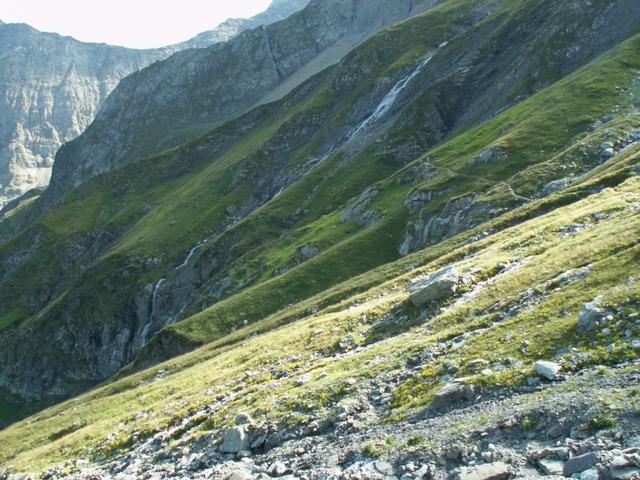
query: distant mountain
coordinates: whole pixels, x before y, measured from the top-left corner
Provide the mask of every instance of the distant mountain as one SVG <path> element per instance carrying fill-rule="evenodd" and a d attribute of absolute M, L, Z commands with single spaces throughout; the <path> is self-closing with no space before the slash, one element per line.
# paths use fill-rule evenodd
<path fill-rule="evenodd" d="M 399 0 L 390 4 L 381 0 L 317 0 L 285 21 L 247 31 L 228 42 L 219 43 L 208 48 L 183 51 L 126 78 L 106 101 L 95 121 L 81 138 L 64 146 L 58 153 L 56 172 L 46 198 L 58 198 L 71 188 L 79 185 L 91 177 L 127 163 L 142 156 L 177 145 L 258 105 L 280 99 L 308 79 L 325 68 L 340 61 L 350 50 L 383 28 L 433 6 L 438 0 Z"/>
<path fill-rule="evenodd" d="M 211 31 L 203 33 L 189 41 L 164 48 L 145 50 L 136 50 L 102 44 L 88 44 L 52 33 L 45 33 L 23 24 L 6 24 L 0 21 L 0 207 L 32 188 L 43 187 L 48 184 L 55 155 L 60 145 L 75 138 L 91 123 L 104 100 L 122 78 L 180 50 L 207 46 L 230 39 L 245 30 L 280 20 L 305 6 L 308 0 L 277 0 L 264 12 L 250 19 L 236 19 L 227 21 Z"/>

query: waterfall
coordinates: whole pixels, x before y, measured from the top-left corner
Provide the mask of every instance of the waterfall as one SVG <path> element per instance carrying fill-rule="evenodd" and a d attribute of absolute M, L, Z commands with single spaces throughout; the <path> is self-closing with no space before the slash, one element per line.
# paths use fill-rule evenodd
<path fill-rule="evenodd" d="M 163 279 L 158 280 L 155 284 L 153 288 L 150 305 L 149 314 L 149 318 L 143 329 L 141 333 L 142 345 L 144 346 L 148 342 L 149 332 L 153 323 L 154 318 L 156 311 L 156 307 L 159 291 L 162 285 L 165 281 L 164 277 Z"/>
<path fill-rule="evenodd" d="M 154 285 L 154 287 L 152 295 L 151 306 L 150 321 L 153 321 L 154 316 L 156 308 L 157 298 L 160 289 L 165 280 L 166 279 L 162 278 Z"/>
<path fill-rule="evenodd" d="M 205 245 L 206 241 L 205 242 L 201 242 L 199 243 L 191 249 L 188 255 L 181 265 L 177 266 L 175 270 L 179 270 L 187 266 L 190 261 L 197 250 L 201 248 Z"/>
<path fill-rule="evenodd" d="M 430 55 L 423 60 L 420 64 L 405 77 L 398 82 L 394 86 L 385 96 L 371 115 L 366 119 L 348 135 L 348 139 L 352 139 L 364 132 L 368 128 L 386 114 L 394 104 L 397 98 L 400 94 L 410 83 L 415 77 L 421 73 L 434 56 Z"/>

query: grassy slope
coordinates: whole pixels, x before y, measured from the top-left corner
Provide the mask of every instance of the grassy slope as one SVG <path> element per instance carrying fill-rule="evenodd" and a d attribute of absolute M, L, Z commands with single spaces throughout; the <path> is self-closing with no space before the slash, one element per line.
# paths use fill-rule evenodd
<path fill-rule="evenodd" d="M 155 368 L 131 376 L 43 412 L 0 432 L 0 459 L 19 468 L 35 468 L 68 458 L 101 452 L 110 453 L 128 444 L 132 435 L 145 436 L 178 421 L 190 411 L 211 402 L 213 396 L 234 386 L 239 395 L 194 432 L 198 435 L 230 420 L 234 411 L 249 410 L 259 417 L 268 414 L 271 419 L 300 417 L 315 409 L 332 409 L 336 400 L 348 395 L 347 378 L 367 379 L 400 366 L 415 352 L 466 332 L 478 332 L 463 347 L 445 358 L 461 366 L 458 376 L 480 384 L 519 383 L 530 374 L 533 361 L 569 352 L 584 354 L 576 367 L 637 357 L 624 340 L 625 329 L 637 329 L 627 315 L 640 307 L 640 284 L 626 281 L 640 257 L 638 238 L 640 231 L 640 179 L 636 175 L 618 185 L 455 250 L 430 262 L 430 248 L 405 260 L 422 266 L 408 272 L 405 261 L 393 266 L 400 275 L 387 281 L 377 271 L 371 274 L 380 283 L 373 288 L 293 322 L 257 336 L 249 336 L 252 326 L 239 333 L 245 339 L 235 347 L 209 346 Z M 420 311 L 406 305 L 406 280 L 433 270 L 457 257 L 457 268 L 475 270 L 478 280 L 491 280 L 473 295 L 444 309 Z M 394 406 L 398 415 L 427 403 L 440 384 L 436 373 L 443 359 L 426 365 L 420 375 L 394 391 Z M 613 334 L 607 338 L 597 335 L 577 337 L 573 332 L 581 305 L 599 295 L 622 323 L 612 326 Z M 502 317 L 491 308 L 500 303 L 513 303 L 531 288 L 540 293 L 540 300 L 508 317 Z M 567 285 L 545 287 L 545 282 L 568 270 L 591 264 L 592 272 L 587 278 Z M 346 337 L 366 348 L 350 356 L 330 356 L 339 340 Z M 488 377 L 473 372 L 467 364 L 478 357 L 489 361 L 496 374 Z M 509 261 L 523 265 L 496 277 L 496 264 Z M 302 388 L 294 380 L 304 372 L 313 372 L 315 380 Z M 563 226 L 588 223 L 591 227 L 568 234 Z M 288 373 L 281 381 L 273 380 L 276 371 Z M 395 312 L 395 320 L 380 321 L 388 312 Z M 640 161 L 637 147 L 628 161 Z M 327 391 L 340 392 L 337 398 L 325 396 Z M 521 340 L 529 340 L 529 348 L 523 351 Z M 254 371 L 252 378 L 243 380 L 246 371 Z M 517 339 L 509 342 L 502 341 L 508 334 Z M 322 379 L 316 375 L 323 370 L 329 374 Z M 603 348 L 615 342 L 614 350 Z"/>
<path fill-rule="evenodd" d="M 615 126 L 627 127 L 637 120 L 633 104 L 639 93 L 635 80 L 640 62 L 640 38 L 634 38 L 609 55 L 477 128 L 469 131 L 427 153 L 413 164 L 377 185 L 381 193 L 376 197 L 372 206 L 384 211 L 385 217 L 373 227 L 345 237 L 341 233 L 338 220 L 339 212 L 330 214 L 289 234 L 288 250 L 294 252 L 307 243 L 309 237 L 326 246 L 324 253 L 293 270 L 290 274 L 266 282 L 220 303 L 192 318 L 168 328 L 196 342 L 208 342 L 245 320 L 252 321 L 274 311 L 281 303 L 271 304 L 273 291 L 286 292 L 283 296 L 293 302 L 308 297 L 308 291 L 298 293 L 295 289 L 307 288 L 312 291 L 327 284 L 323 279 L 324 274 L 340 280 L 394 258 L 408 214 L 401 201 L 411 188 L 419 190 L 446 191 L 447 195 L 431 204 L 432 211 L 437 212 L 446 200 L 475 191 L 498 207 L 511 207 L 520 203 L 504 185 L 511 184 L 525 195 L 534 193 L 523 189 L 531 184 L 539 188 L 551 179 L 558 178 L 558 170 L 567 175 L 591 169 L 600 162 L 598 147 L 605 131 Z M 487 147 L 499 143 L 508 153 L 510 159 L 498 168 L 477 167 L 469 168 L 468 161 Z M 417 187 L 398 184 L 398 178 L 428 157 L 438 171 L 437 175 Z M 578 143 L 593 144 L 592 154 L 573 159 L 570 146 Z M 620 107 L 614 120 L 594 131 L 591 125 L 615 107 Z M 277 241 L 265 248 L 265 263 L 282 251 L 283 244 Z M 361 266 L 349 262 L 346 273 L 339 270 L 340 260 L 355 258 L 362 259 Z M 306 277 L 318 281 L 318 287 L 302 283 Z M 252 218 L 246 221 L 256 225 Z"/>
<path fill-rule="evenodd" d="M 461 348 L 446 357 L 461 367 L 459 376 L 480 384 L 523 382 L 535 359 L 567 354 L 566 368 L 578 368 L 586 364 L 616 361 L 637 356 L 623 337 L 626 330 L 637 331 L 627 315 L 640 307 L 639 282 L 628 281 L 640 257 L 638 242 L 640 231 L 640 179 L 630 171 L 640 160 L 639 147 L 634 147 L 579 178 L 571 188 L 531 203 L 444 242 L 350 280 L 270 316 L 264 314 L 278 305 L 260 305 L 270 299 L 269 291 L 294 296 L 283 276 L 270 280 L 173 327 L 179 334 L 201 341 L 216 340 L 194 352 L 154 368 L 114 381 L 85 395 L 45 411 L 0 432 L 0 462 L 30 469 L 97 452 L 111 453 L 126 446 L 134 435 L 145 436 L 179 420 L 190 411 L 211 402 L 212 396 L 235 385 L 240 395 L 192 433 L 199 434 L 229 421 L 234 411 L 242 410 L 281 419 L 300 417 L 315 409 L 332 409 L 336 400 L 350 392 L 346 378 L 369 378 L 402 365 L 412 353 L 466 332 L 478 332 Z M 607 128 L 623 130 L 638 122 L 634 111 L 624 106 L 634 104 L 637 86 L 639 39 L 635 38 L 583 70 L 476 129 L 468 131 L 429 153 L 439 173 L 421 188 L 441 188 L 455 177 L 468 188 L 483 185 L 494 203 L 513 201 L 504 190 L 492 186 L 501 180 L 516 183 L 525 175 L 539 175 L 541 166 L 552 171 L 575 160 L 577 144 L 598 144 Z M 320 256 L 292 270 L 289 278 L 301 280 L 313 275 L 324 275 L 321 265 L 337 266 L 341 258 L 362 255 L 366 248 L 380 248 L 389 232 L 399 238 L 404 224 L 402 200 L 410 187 L 399 185 L 393 177 L 378 186 L 382 193 L 374 200 L 386 216 L 372 228 L 362 229 L 337 243 Z M 490 281 L 475 294 L 444 309 L 419 311 L 406 305 L 406 280 L 455 262 L 460 269 L 475 269 L 478 280 Z M 438 361 L 425 365 L 419 376 L 394 391 L 395 414 L 402 414 L 427 403 L 439 386 Z M 573 332 L 581 305 L 599 295 L 616 316 L 611 337 L 577 337 Z M 475 153 L 499 140 L 514 159 L 503 172 L 455 176 Z M 583 280 L 549 289 L 544 283 L 567 270 L 591 265 L 592 273 Z M 505 318 L 499 314 L 532 288 L 539 300 Z M 344 337 L 366 348 L 350 356 L 331 356 Z M 238 311 L 267 317 L 224 337 L 226 328 L 239 327 Z M 491 362 L 494 375 L 484 376 L 473 372 L 467 364 L 480 356 Z M 329 374 L 300 388 L 294 383 L 299 373 L 324 371 Z M 335 212 L 316 221 L 318 237 L 338 220 Z M 612 110 L 614 105 L 620 105 L 608 123 L 595 129 L 586 127 Z M 576 174 L 600 162 L 587 154 L 576 167 Z M 496 266 L 503 261 L 522 266 L 498 277 Z M 479 240 L 470 239 L 483 230 L 497 232 Z M 289 374 L 279 382 L 273 379 L 279 370 Z M 340 278 L 341 271 L 327 268 L 326 274 Z M 544 125 L 553 125 L 558 136 L 550 135 Z M 249 379 L 241 380 L 248 369 L 257 373 Z M 565 229 L 569 225 L 587 225 L 584 229 Z M 312 295 L 314 287 L 305 285 L 305 295 Z M 593 186 L 608 187 L 596 194 Z M 518 341 L 503 341 L 509 334 Z M 326 391 L 340 392 L 327 398 Z M 292 353 L 298 357 L 283 362 Z"/>
<path fill-rule="evenodd" d="M 246 202 L 251 196 L 246 184 L 230 189 L 234 170 L 296 124 L 296 118 L 310 117 L 336 107 L 344 116 L 348 102 L 373 86 L 374 78 L 371 74 L 349 98 L 334 94 L 331 82 L 323 82 L 329 70 L 299 88 L 312 92 L 291 95 L 287 100 L 265 107 L 181 147 L 138 162 L 131 166 L 93 180 L 66 198 L 63 204 L 43 215 L 27 229 L 12 237 L 13 222 L 0 223 L 0 237 L 7 239 L 0 246 L 0 255 L 9 258 L 25 246 L 37 246 L 25 263 L 4 282 L 3 291 L 6 301 L 0 301 L 0 330 L 14 325 L 24 333 L 29 326 L 45 329 L 60 327 L 58 320 L 43 322 L 44 317 L 65 317 L 65 298 L 73 298 L 78 305 L 73 313 L 95 331 L 116 312 L 127 309 L 128 293 L 156 280 L 168 269 L 180 262 L 194 244 L 221 228 L 226 220 L 226 208 Z M 402 49 L 411 33 L 419 32 L 424 43 L 437 44 L 446 30 L 457 30 L 472 2 L 456 1 L 418 21 L 410 22 L 419 29 L 392 28 L 388 34 L 395 40 L 383 48 L 375 40 L 356 64 L 361 65 L 373 55 L 381 73 L 392 74 L 404 68 L 421 52 L 406 55 Z M 399 167 L 386 165 L 363 155 L 338 173 L 330 170 L 340 159 L 334 158 L 296 189 L 304 194 L 307 184 L 317 182 L 322 184 L 312 210 L 303 224 L 316 220 L 326 211 L 345 202 L 368 184 L 383 178 Z M 356 273 L 392 259 L 393 248 L 389 242 L 388 255 L 345 269 L 342 276 L 318 278 L 317 286 L 297 293 L 296 298 L 318 292 Z M 93 250 L 96 238 L 109 240 L 108 250 L 95 259 Z M 298 200 L 293 192 L 278 204 L 289 214 Z M 307 145 L 291 153 L 292 165 L 310 153 Z M 264 263 L 269 266 L 288 261 L 278 254 Z M 275 229 L 271 223 L 259 233 L 274 237 Z M 282 300 L 272 299 L 272 312 L 283 306 Z M 354 232 L 353 225 L 342 228 L 344 237 Z M 293 289 L 300 280 L 291 275 L 288 286 Z M 229 138 L 225 146 L 218 148 L 217 137 Z M 333 128 L 330 124 L 321 136 L 330 137 Z M 232 271 L 231 275 L 242 277 L 243 271 Z M 77 250 L 84 251 L 78 263 Z M 20 217 L 21 211 L 11 217 Z M 263 271 L 261 281 L 267 277 Z"/>

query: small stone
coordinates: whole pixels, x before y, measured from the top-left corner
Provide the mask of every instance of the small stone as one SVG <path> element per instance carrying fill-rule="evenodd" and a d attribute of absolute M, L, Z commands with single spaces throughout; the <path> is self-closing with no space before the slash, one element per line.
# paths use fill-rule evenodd
<path fill-rule="evenodd" d="M 575 473 L 579 473 L 589 469 L 597 464 L 599 460 L 598 457 L 594 452 L 589 453 L 572 458 L 565 463 L 563 472 L 565 476 L 569 477 Z"/>
<path fill-rule="evenodd" d="M 564 467 L 564 462 L 556 460 L 542 459 L 538 461 L 538 463 L 543 472 L 547 475 L 556 475 L 560 476 L 563 475 Z"/>
<path fill-rule="evenodd" d="M 628 448 L 636 448 L 640 447 L 640 436 L 636 436 L 629 438 L 625 443 L 625 447 Z"/>
<path fill-rule="evenodd" d="M 319 251 L 319 248 L 315 246 L 311 245 L 306 245 L 300 249 L 300 253 L 305 257 L 307 258 L 311 258 L 318 255 Z"/>
<path fill-rule="evenodd" d="M 557 423 L 550 427 L 548 431 L 548 435 L 552 438 L 557 438 L 561 436 L 565 433 L 565 428 L 561 423 Z"/>
<path fill-rule="evenodd" d="M 541 385 L 541 381 L 539 377 L 535 376 L 537 377 L 528 377 L 525 382 L 526 386 L 531 387 L 536 387 L 540 385 Z"/>
<path fill-rule="evenodd" d="M 611 478 L 614 480 L 632 480 L 637 479 L 640 474 L 640 469 L 633 467 L 629 467 L 621 469 L 615 469 L 611 470 Z"/>
<path fill-rule="evenodd" d="M 579 317 L 576 329 L 578 334 L 583 334 L 596 329 L 606 318 L 607 314 L 600 304 L 600 299 L 596 298 L 591 302 L 584 305 Z"/>
<path fill-rule="evenodd" d="M 555 380 L 558 374 L 562 367 L 555 363 L 547 361 L 538 361 L 535 365 L 534 369 L 537 374 L 551 381 Z"/>
<path fill-rule="evenodd" d="M 610 158 L 614 156 L 615 155 L 615 151 L 614 148 L 608 148 L 606 149 L 601 151 L 601 153 L 602 157 L 606 158 Z"/>
<path fill-rule="evenodd" d="M 430 407 L 436 410 L 444 409 L 460 401 L 471 401 L 474 397 L 474 388 L 470 385 L 452 384 L 444 385 L 443 389 L 436 393 L 430 405 Z"/>
<path fill-rule="evenodd" d="M 261 435 L 255 438 L 254 438 L 250 446 L 252 450 L 257 449 L 261 447 L 265 444 L 267 440 L 267 436 L 265 435 Z"/>
<path fill-rule="evenodd" d="M 511 471 L 509 466 L 502 462 L 495 462 L 497 463 L 486 464 L 470 467 L 466 467 L 461 469 L 457 476 L 457 480 L 503 480 L 508 479 L 511 475 Z"/>
<path fill-rule="evenodd" d="M 236 455 L 237 458 L 240 459 L 247 458 L 251 457 L 251 452 L 247 450 L 240 450 Z"/>
<path fill-rule="evenodd" d="M 286 474 L 291 472 L 284 463 L 278 461 L 274 463 L 267 469 L 267 473 L 271 476 L 276 476 L 276 477 L 285 475 Z"/>
<path fill-rule="evenodd" d="M 431 471 L 428 465 L 423 465 L 423 466 L 416 470 L 414 473 L 415 478 L 426 478 L 430 476 L 433 478 L 432 474 L 431 476 Z"/>
<path fill-rule="evenodd" d="M 570 184 L 570 180 L 566 178 L 549 182 L 543 189 L 543 194 L 546 196 L 564 189 Z"/>
<path fill-rule="evenodd" d="M 244 470 L 240 470 L 230 474 L 230 475 L 226 477 L 226 480 L 252 480 L 252 474 Z"/>
<path fill-rule="evenodd" d="M 296 382 L 298 386 L 302 386 L 312 381 L 313 377 L 314 376 L 310 373 L 305 373 L 298 378 Z"/>
<path fill-rule="evenodd" d="M 621 469 L 627 467 L 631 465 L 631 462 L 624 457 L 620 456 L 613 458 L 609 466 L 613 469 Z"/>

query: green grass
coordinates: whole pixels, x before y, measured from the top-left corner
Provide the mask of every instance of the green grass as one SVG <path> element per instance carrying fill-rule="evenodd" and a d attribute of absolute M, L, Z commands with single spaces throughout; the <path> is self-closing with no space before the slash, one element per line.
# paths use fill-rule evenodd
<path fill-rule="evenodd" d="M 491 272 L 490 267 L 506 257 L 530 260 L 518 270 L 497 278 L 471 299 L 431 316 L 399 337 L 391 336 L 387 342 L 374 343 L 361 353 L 339 359 L 328 356 L 319 363 L 309 362 L 314 352 L 330 352 L 345 334 L 364 345 L 376 319 L 406 299 L 405 281 L 423 272 L 436 269 L 440 260 L 429 261 L 429 249 L 412 256 L 411 262 L 426 261 L 425 266 L 384 282 L 384 272 L 377 272 L 368 291 L 328 305 L 325 309 L 279 326 L 273 325 L 257 335 L 253 325 L 236 332 L 238 344 L 215 343 L 154 368 L 121 379 L 16 424 L 0 432 L 2 462 L 10 462 L 20 468 L 34 468 L 77 456 L 91 456 L 93 451 L 116 452 L 130 444 L 134 432 L 143 437 L 180 420 L 188 412 L 207 404 L 217 392 L 223 393 L 230 379 L 242 377 L 247 369 L 256 373 L 242 384 L 239 396 L 208 421 L 201 433 L 228 422 L 236 411 L 249 410 L 258 418 L 268 414 L 271 419 L 291 419 L 292 410 L 305 417 L 306 412 L 329 409 L 339 400 L 351 396 L 347 378 L 370 379 L 405 362 L 412 352 L 462 332 L 490 327 L 447 358 L 463 366 L 472 359 L 483 357 L 494 365 L 509 356 L 521 359 L 525 365 L 497 372 L 496 381 L 517 380 L 522 370 L 529 371 L 534 360 L 570 346 L 595 355 L 597 362 L 620 361 L 597 356 L 603 353 L 587 340 L 572 334 L 581 302 L 590 300 L 595 293 L 603 294 L 606 303 L 623 310 L 640 302 L 637 288 L 620 292 L 618 287 L 639 255 L 637 242 L 640 219 L 628 206 L 640 203 L 640 180 L 633 178 L 619 186 L 492 235 L 474 245 L 476 253 L 470 257 L 459 256 L 458 269 L 472 267 Z M 511 299 L 568 269 L 593 263 L 593 272 L 585 279 L 545 293 L 545 300 L 509 319 L 488 321 L 476 312 L 489 310 L 494 303 Z M 420 376 L 400 387 L 395 393 L 394 407 L 398 413 L 424 405 L 439 386 L 436 364 L 427 366 Z M 569 238 L 557 233 L 559 228 L 600 211 L 616 212 L 608 219 Z M 530 340 L 531 352 L 519 352 L 520 341 L 503 342 L 504 336 L 513 332 Z M 274 381 L 270 370 L 275 366 L 288 375 L 267 393 L 264 386 Z M 312 372 L 314 380 L 301 388 L 294 381 L 304 371 Z M 297 352 L 298 359 L 282 365 L 280 359 Z M 116 431 L 116 437 L 100 448 L 105 438 Z M 341 392 L 337 397 L 326 397 L 326 390 Z M 369 319 L 365 325 L 359 321 L 363 313 Z M 136 415 L 142 410 L 149 413 L 144 418 Z M 156 374 L 161 370 L 168 372 L 163 377 Z"/>

